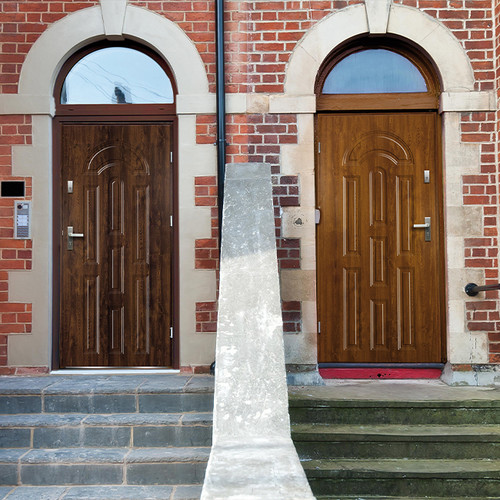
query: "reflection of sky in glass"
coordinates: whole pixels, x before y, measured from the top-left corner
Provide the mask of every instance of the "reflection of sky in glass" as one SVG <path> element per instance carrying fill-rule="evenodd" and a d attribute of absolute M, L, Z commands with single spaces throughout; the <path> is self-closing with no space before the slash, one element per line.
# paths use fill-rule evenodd
<path fill-rule="evenodd" d="M 62 89 L 61 104 L 109 104 L 126 102 L 139 104 L 154 103 L 173 103 L 173 90 L 170 80 L 158 63 L 140 51 L 119 47 L 111 47 L 92 52 L 77 62 L 67 75 Z"/>
<path fill-rule="evenodd" d="M 427 88 L 425 81 L 420 72 L 408 59 L 396 53 L 382 49 L 372 49 L 351 54 L 339 62 L 328 75 L 323 88 L 323 94 L 356 94 L 426 92 Z"/>

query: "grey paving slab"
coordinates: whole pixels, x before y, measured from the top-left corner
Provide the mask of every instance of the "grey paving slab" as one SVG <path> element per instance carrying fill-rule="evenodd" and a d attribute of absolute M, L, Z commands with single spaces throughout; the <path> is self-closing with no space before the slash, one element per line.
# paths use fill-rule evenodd
<path fill-rule="evenodd" d="M 212 430 L 210 427 L 202 426 L 143 426 L 135 428 L 134 433 L 134 446 L 139 447 L 172 446 L 211 446 Z"/>
<path fill-rule="evenodd" d="M 9 500 L 59 500 L 68 488 L 64 486 L 21 486 L 16 488 L 12 492 L 8 497 Z"/>
<path fill-rule="evenodd" d="M 129 447 L 131 444 L 131 429 L 128 427 L 86 427 L 83 432 L 82 445 L 90 447 Z"/>
<path fill-rule="evenodd" d="M 176 486 L 172 500 L 199 500 L 201 493 L 201 486 Z"/>
<path fill-rule="evenodd" d="M 180 424 L 182 415 L 184 415 L 180 413 L 125 413 L 123 414 L 101 415 L 90 415 L 85 418 L 84 424 L 90 426 L 118 425 L 123 426 L 150 425 L 176 425 Z"/>
<path fill-rule="evenodd" d="M 213 412 L 207 412 L 205 413 L 187 413 L 182 415 L 181 421 L 182 425 L 204 425 L 211 426 L 213 423 Z"/>
<path fill-rule="evenodd" d="M 71 414 L 67 415 L 55 414 L 45 414 L 40 414 L 8 415 L 0 415 L 0 427 L 48 427 L 71 426 L 75 426 L 80 425 L 84 418 L 88 416 L 87 414 Z"/>
<path fill-rule="evenodd" d="M 190 379 L 190 376 L 175 375 L 171 376 L 160 375 L 154 376 L 155 375 L 149 377 L 141 383 L 138 389 L 138 393 L 176 393 L 183 392 L 185 386 Z"/>
<path fill-rule="evenodd" d="M 125 448 L 64 448 L 59 449 L 38 449 L 31 450 L 21 458 L 21 464 L 49 464 L 61 463 L 69 464 L 102 463 L 122 463 L 129 450 Z"/>
<path fill-rule="evenodd" d="M 56 381 L 51 377 L 22 377 L 0 376 L 0 394 L 40 394 L 43 390 L 51 385 Z"/>
<path fill-rule="evenodd" d="M 156 484 L 176 485 L 180 483 L 185 485 L 194 484 L 202 484 L 206 467 L 206 463 L 201 463 L 167 463 L 157 464 L 153 463 L 141 464 L 133 464 L 127 465 L 127 480 L 129 484 L 141 485 Z"/>
<path fill-rule="evenodd" d="M 123 480 L 123 465 L 85 464 L 72 465 L 66 464 L 47 464 L 39 465 L 26 464 L 21 466 L 21 482 L 26 485 L 54 485 L 54 481 L 59 485 L 74 485 L 97 484 L 122 484 Z"/>
<path fill-rule="evenodd" d="M 33 438 L 33 448 L 46 448 L 69 447 L 79 446 L 81 439 L 81 429 L 77 427 L 53 427 L 49 428 L 38 428 L 34 429 Z"/>
<path fill-rule="evenodd" d="M 0 397 L 0 414 L 26 414 L 39 413 L 42 407 L 41 396 L 35 396 L 23 395 L 19 396 L 15 395 L 5 395 Z"/>
<path fill-rule="evenodd" d="M 214 392 L 214 376 L 205 376 L 197 375 L 199 376 L 194 376 L 189 380 L 184 389 L 185 392 Z"/>
<path fill-rule="evenodd" d="M 69 412 L 82 413 L 86 412 L 93 413 L 132 413 L 136 411 L 136 395 L 97 395 L 49 395 L 45 396 L 44 401 L 45 411 L 51 413 Z"/>
<path fill-rule="evenodd" d="M 207 412 L 213 410 L 213 394 L 144 394 L 139 396 L 139 410 L 141 413 L 148 412 Z"/>
<path fill-rule="evenodd" d="M 0 489 L 0 498 L 4 499 L 5 498 L 6 498 L 8 494 L 14 490 L 14 488 L 10 487 L 1 486 Z"/>
<path fill-rule="evenodd" d="M 33 438 L 33 448 L 49 448 L 82 446 L 85 447 L 126 447 L 130 446 L 131 440 L 131 431 L 129 427 L 53 427 L 49 428 L 35 428 Z"/>
<path fill-rule="evenodd" d="M 144 383 L 142 377 L 130 376 L 115 376 L 109 377 L 103 380 L 98 380 L 94 387 L 94 393 L 98 394 L 129 393 L 129 394 L 136 393 L 139 387 Z"/>
<path fill-rule="evenodd" d="M 29 448 L 23 449 L 11 449 L 13 448 L 7 449 L 0 449 L 0 463 L 17 463 L 21 457 L 29 452 Z"/>
<path fill-rule="evenodd" d="M 95 388 L 98 384 L 107 380 L 107 377 L 95 376 L 76 376 L 61 379 L 56 381 L 44 390 L 44 394 L 90 394 L 94 392 Z"/>
<path fill-rule="evenodd" d="M 127 463 L 149 463 L 184 462 L 206 462 L 208 459 L 210 451 L 210 447 L 198 447 L 196 448 L 166 448 L 144 449 L 134 449 L 127 455 L 126 459 Z"/>
<path fill-rule="evenodd" d="M 31 429 L 10 428 L 6 429 L 4 428 L 0 428 L 0 448 L 23 448 L 30 447 L 31 441 Z"/>
<path fill-rule="evenodd" d="M 0 485 L 17 485 L 18 482 L 17 477 L 17 471 L 18 469 L 17 464 L 0 464 Z"/>
<path fill-rule="evenodd" d="M 130 500 L 170 500 L 173 489 L 171 486 L 88 486 L 84 487 L 80 486 L 69 487 L 69 489 L 63 497 L 64 500 Z"/>

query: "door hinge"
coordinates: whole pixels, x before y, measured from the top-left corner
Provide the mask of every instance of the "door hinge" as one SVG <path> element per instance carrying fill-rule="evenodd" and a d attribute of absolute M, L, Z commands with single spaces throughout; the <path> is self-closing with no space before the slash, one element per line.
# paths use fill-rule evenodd
<path fill-rule="evenodd" d="M 173 153 L 171 150 L 170 155 L 170 162 L 173 163 Z"/>
<path fill-rule="evenodd" d="M 322 143 L 318 142 L 318 153 L 321 153 L 321 144 Z"/>
<path fill-rule="evenodd" d="M 322 333 L 321 332 L 321 324 L 319 320 L 318 322 L 318 334 Z"/>
<path fill-rule="evenodd" d="M 321 213 L 319 208 L 315 209 L 315 224 L 319 224 L 320 223 Z"/>
<path fill-rule="evenodd" d="M 173 215 L 170 215 L 170 227 L 173 227 Z"/>
<path fill-rule="evenodd" d="M 173 327 L 170 327 L 170 339 L 173 339 Z"/>

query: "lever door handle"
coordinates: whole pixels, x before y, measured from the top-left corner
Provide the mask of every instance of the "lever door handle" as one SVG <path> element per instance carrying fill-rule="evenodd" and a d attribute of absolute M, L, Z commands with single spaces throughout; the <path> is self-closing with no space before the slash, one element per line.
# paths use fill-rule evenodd
<path fill-rule="evenodd" d="M 67 229 L 67 238 L 68 236 L 67 245 L 67 249 L 69 250 L 73 250 L 73 238 L 83 238 L 85 234 L 81 233 L 74 233 L 73 230 L 73 226 L 68 226 Z"/>
<path fill-rule="evenodd" d="M 425 231 L 424 235 L 425 241 L 431 241 L 431 217 L 425 217 L 424 220 L 425 222 L 422 224 L 413 224 L 413 228 L 416 229 L 424 229 Z"/>

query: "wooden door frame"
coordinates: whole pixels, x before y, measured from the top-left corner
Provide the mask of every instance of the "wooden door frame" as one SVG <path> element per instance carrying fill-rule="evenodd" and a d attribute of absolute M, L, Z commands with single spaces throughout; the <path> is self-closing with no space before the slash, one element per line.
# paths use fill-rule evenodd
<path fill-rule="evenodd" d="M 54 153 L 53 166 L 53 268 L 52 325 L 52 357 L 51 370 L 60 369 L 60 335 L 61 291 L 61 236 L 62 232 L 61 221 L 61 168 L 61 147 L 62 127 L 66 124 L 76 123 L 125 125 L 132 124 L 146 125 L 149 123 L 171 125 L 173 132 L 172 141 L 173 147 L 172 176 L 173 245 L 171 266 L 172 272 L 172 324 L 173 328 L 172 349 L 172 368 L 178 369 L 180 358 L 180 344 L 178 323 L 180 307 L 179 300 L 179 252 L 178 207 L 178 175 L 177 166 L 178 162 L 177 153 L 178 136 L 177 117 L 173 115 L 162 116 L 154 115 L 147 116 L 125 115 L 121 116 L 101 115 L 94 116 L 90 115 L 82 116 L 71 115 L 73 116 L 56 116 L 53 121 L 53 149 Z"/>
<path fill-rule="evenodd" d="M 437 181 L 436 191 L 439 196 L 438 202 L 439 223 L 438 232 L 439 236 L 438 263 L 440 271 L 440 295 L 441 360 L 443 364 L 447 361 L 447 305 L 445 238 L 444 223 L 444 183 L 442 137 L 442 120 L 439 111 L 439 103 L 440 85 L 432 64 L 420 52 L 396 39 L 382 39 L 378 37 L 369 37 L 359 40 L 354 40 L 341 45 L 323 64 L 319 70 L 315 86 L 316 98 L 316 112 L 314 116 L 315 196 L 317 200 L 319 188 L 317 170 L 319 164 L 318 137 L 318 117 L 323 114 L 348 113 L 406 112 L 427 110 L 435 112 L 437 137 L 436 142 L 436 170 L 439 174 Z M 370 48 L 383 48 L 397 52 L 412 61 L 422 73 L 428 88 L 428 92 L 419 94 L 364 94 L 342 95 L 323 95 L 322 90 L 324 82 L 330 71 L 341 59 L 354 52 Z M 316 310 L 319 319 L 318 306 L 319 302 L 316 298 Z M 318 226 L 316 226 L 316 240 L 318 236 Z"/>
<path fill-rule="evenodd" d="M 166 125 L 171 125 L 173 130 L 172 143 L 173 154 L 172 163 L 172 209 L 173 215 L 172 282 L 172 324 L 173 328 L 172 349 L 172 368 L 178 369 L 180 356 L 179 319 L 180 306 L 179 301 L 179 246 L 178 175 L 177 166 L 178 162 L 177 153 L 178 136 L 177 117 L 172 115 L 162 116 L 155 115 L 145 116 L 128 115 L 120 116 L 101 115 L 95 116 L 56 116 L 53 121 L 53 149 L 54 153 L 52 179 L 53 202 L 52 207 L 53 220 L 52 245 L 53 250 L 52 259 L 53 275 L 52 312 L 52 360 L 51 369 L 56 370 L 60 368 L 60 345 L 61 285 L 61 233 L 63 229 L 61 225 L 61 168 L 61 145 L 62 129 L 65 124 L 76 123 L 129 125 L 136 124 L 145 125 L 149 124 Z"/>
<path fill-rule="evenodd" d="M 179 319 L 180 315 L 179 292 L 179 266 L 178 171 L 178 121 L 176 113 L 176 105 L 177 87 L 170 67 L 155 51 L 130 40 L 114 42 L 103 40 L 84 47 L 68 58 L 60 70 L 54 86 L 54 94 L 56 106 L 56 112 L 52 128 L 53 132 L 52 145 L 53 156 L 52 189 L 53 237 L 53 254 L 52 335 L 52 349 L 51 370 L 60 369 L 59 344 L 60 340 L 61 288 L 61 189 L 61 141 L 63 124 L 70 123 L 115 124 L 160 124 L 171 125 L 173 130 L 172 143 L 172 178 L 173 244 L 171 268 L 172 276 L 171 290 L 172 300 L 172 323 L 173 331 L 172 346 L 172 368 L 178 369 L 180 365 L 180 356 Z M 61 94 L 64 81 L 68 73 L 77 62 L 91 52 L 108 47 L 126 47 L 143 52 L 159 64 L 170 80 L 173 90 L 174 102 L 167 104 L 129 104 L 75 105 L 61 104 Z"/>

